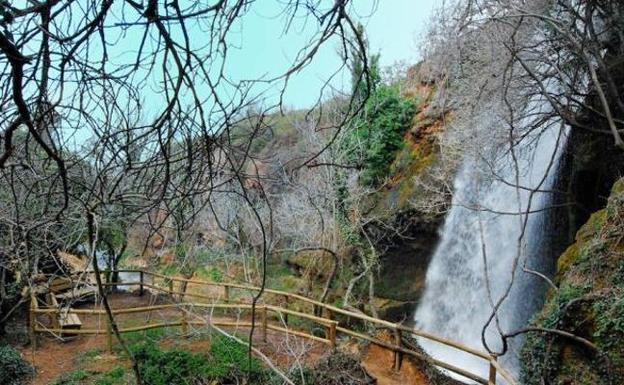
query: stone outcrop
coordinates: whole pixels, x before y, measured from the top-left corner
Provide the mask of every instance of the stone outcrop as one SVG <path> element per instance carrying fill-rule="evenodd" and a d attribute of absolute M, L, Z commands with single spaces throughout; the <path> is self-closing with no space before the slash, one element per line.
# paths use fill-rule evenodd
<path fill-rule="evenodd" d="M 561 330 L 582 338 L 583 342 L 550 332 L 535 332 L 528 335 L 522 354 L 524 384 L 535 385 L 546 383 L 575 385 L 588 384 L 624 384 L 624 188 L 624 178 L 613 185 L 606 207 L 593 213 L 577 233 L 574 242 L 558 259 L 555 281 L 557 288 L 550 291 L 543 310 L 533 320 L 533 327 Z"/>

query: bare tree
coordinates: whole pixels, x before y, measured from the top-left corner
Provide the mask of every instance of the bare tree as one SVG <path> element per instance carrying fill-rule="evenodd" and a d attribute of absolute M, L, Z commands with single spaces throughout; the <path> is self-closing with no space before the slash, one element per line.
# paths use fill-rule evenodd
<path fill-rule="evenodd" d="M 54 1 L 0 4 L 0 90 L 0 176 L 2 180 L 2 238 L 0 267 L 4 282 L 9 271 L 12 283 L 23 285 L 59 250 L 88 242 L 94 269 L 99 269 L 95 255 L 105 237 L 98 233 L 120 213 L 125 212 L 124 227 L 145 219 L 153 235 L 166 225 L 176 228 L 179 240 L 200 212 L 211 204 L 211 194 L 222 189 L 243 199 L 262 235 L 257 251 L 262 255 L 261 284 L 266 282 L 266 257 L 270 251 L 272 226 L 266 224 L 257 204 L 266 198 L 255 199 L 246 184 L 250 149 L 268 114 L 281 110 L 289 81 L 312 62 L 323 45 L 338 44 L 347 48 L 334 73 L 339 73 L 351 55 L 358 55 L 367 64 L 364 41 L 354 22 L 350 1 L 342 0 L 324 4 L 295 0 L 278 3 L 285 34 L 302 21 L 314 27 L 290 66 L 277 74 L 238 82 L 229 71 L 233 32 L 258 6 L 259 1 L 135 1 L 91 0 L 86 2 Z M 362 100 L 347 96 L 340 110 L 340 127 L 359 111 Z M 264 98 L 262 92 L 267 87 L 280 90 L 277 100 Z M 366 64 L 357 82 L 368 84 L 369 71 Z M 318 95 L 317 107 L 328 93 L 329 79 Z M 123 240 L 115 249 L 114 265 L 123 249 Z M 237 138 L 241 124 L 251 129 Z M 134 367 L 138 383 L 141 377 L 135 361 Z M 105 292 L 97 282 L 106 305 Z M 303 163 L 315 158 L 324 148 Z"/>
<path fill-rule="evenodd" d="M 501 294 L 494 296 L 488 286 L 492 311 L 482 333 L 483 344 L 491 353 L 499 355 L 508 352 L 507 338 L 525 331 L 504 333 L 498 324 L 498 314 L 502 305 L 509 297 L 516 270 L 537 276 L 554 286 L 545 274 L 528 268 L 523 247 L 529 215 L 535 212 L 534 202 L 537 194 L 562 194 L 546 188 L 543 177 L 535 186 L 522 185 L 519 176 L 527 173 L 518 160 L 526 149 L 534 148 L 545 132 L 556 132 L 558 147 L 569 130 L 580 130 L 612 138 L 615 146 L 624 149 L 621 136 L 624 131 L 624 112 L 621 61 L 624 52 L 621 2 L 561 0 L 551 1 L 478 0 L 474 1 L 450 1 L 443 4 L 433 21 L 424 54 L 435 75 L 445 79 L 444 91 L 454 118 L 441 138 L 443 155 L 452 161 L 459 159 L 475 159 L 486 168 L 485 177 L 514 188 L 518 197 L 518 208 L 509 212 L 495 212 L 496 215 L 515 215 L 521 233 L 516 242 L 512 278 Z M 497 328 L 503 343 L 502 350 L 496 351 L 485 339 L 486 330 L 491 324 Z M 557 152 L 553 151 L 545 162 L 547 173 L 553 169 Z M 475 204 L 469 206 L 479 214 L 484 211 L 493 212 L 490 208 Z M 505 179 L 501 172 L 503 167 L 511 167 L 514 177 Z M 485 263 L 489 256 L 484 246 L 482 252 Z M 500 158 L 510 159 L 508 164 L 500 165 Z M 486 283 L 490 279 L 485 269 Z"/>

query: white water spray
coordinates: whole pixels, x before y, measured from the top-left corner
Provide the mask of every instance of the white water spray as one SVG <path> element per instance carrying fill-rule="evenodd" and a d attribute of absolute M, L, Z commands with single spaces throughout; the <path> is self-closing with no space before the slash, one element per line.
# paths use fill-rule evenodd
<path fill-rule="evenodd" d="M 423 330 L 447 337 L 474 348 L 484 350 L 481 333 L 495 303 L 504 295 L 513 280 L 509 293 L 498 311 L 499 326 L 505 332 L 521 328 L 540 305 L 544 290 L 544 280 L 523 270 L 522 266 L 541 271 L 547 271 L 542 252 L 547 248 L 543 228 L 547 213 L 546 209 L 552 202 L 552 193 L 548 192 L 553 186 L 560 156 L 565 142 L 566 131 L 558 124 L 552 124 L 539 134 L 524 139 L 521 145 L 517 145 L 512 153 L 509 148 L 490 151 L 497 153 L 489 162 L 477 157 L 466 158 L 455 180 L 453 201 L 441 233 L 441 238 L 427 272 L 425 291 L 415 315 L 416 325 Z M 475 357 L 422 338 L 421 345 L 432 356 L 487 378 L 488 364 Z M 501 345 L 496 322 L 492 322 L 486 331 L 486 339 L 491 349 L 500 349 Z M 517 375 L 518 369 L 517 342 L 503 358 L 504 365 Z M 529 211 L 525 232 L 522 225 L 525 216 L 517 213 Z M 540 190 L 531 194 L 532 189 Z"/>

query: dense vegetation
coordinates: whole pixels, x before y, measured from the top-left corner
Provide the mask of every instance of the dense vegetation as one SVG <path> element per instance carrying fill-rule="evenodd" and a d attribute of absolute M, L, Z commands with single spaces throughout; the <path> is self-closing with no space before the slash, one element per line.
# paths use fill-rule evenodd
<path fill-rule="evenodd" d="M 248 376 L 252 382 L 263 383 L 269 378 L 269 374 L 255 359 L 248 363 L 246 347 L 223 336 L 217 336 L 212 339 L 209 354 L 193 353 L 178 349 L 162 350 L 156 346 L 154 342 L 145 342 L 132 346 L 131 350 L 140 363 L 140 368 L 146 383 L 153 385 L 183 385 L 201 380 L 203 382 L 215 381 L 219 383 L 234 383 Z"/>
<path fill-rule="evenodd" d="M 618 384 L 624 382 L 624 351 L 621 344 L 624 339 L 624 247 L 622 235 L 624 231 L 624 178 L 614 185 L 606 207 L 594 213 L 577 234 L 576 240 L 559 259 L 557 277 L 558 289 L 550 292 L 546 305 L 533 321 L 532 326 L 553 330 L 562 330 L 585 339 L 589 343 L 583 344 L 552 332 L 534 332 L 529 335 L 523 351 L 524 381 L 527 385 L 537 385 L 545 383 L 562 384 L 570 383 L 587 385 L 602 383 Z"/>
<path fill-rule="evenodd" d="M 170 347 L 161 347 L 165 335 L 160 329 L 147 333 L 136 333 L 128 337 L 131 352 L 140 363 L 140 369 L 146 384 L 155 385 L 183 385 L 199 383 L 231 384 L 249 380 L 253 383 L 263 384 L 271 382 L 273 377 L 272 373 L 261 365 L 255 358 L 249 363 L 246 347 L 241 344 L 221 335 L 215 335 L 210 338 L 210 346 L 208 351 L 195 353 L 187 351 L 183 345 Z M 77 364 L 84 367 L 65 374 L 53 381 L 53 385 L 79 385 L 84 384 L 107 385 L 121 385 L 133 383 L 132 377 L 128 373 L 126 365 L 122 362 L 106 372 L 94 372 L 89 370 L 89 365 L 93 366 L 93 359 L 97 360 L 101 352 L 95 350 L 80 358 Z M 205 339 L 210 336 L 204 335 L 196 338 Z M 120 355 L 124 356 L 123 352 L 119 351 Z"/>
<path fill-rule="evenodd" d="M 397 85 L 381 85 L 369 98 L 361 115 L 352 121 L 353 128 L 346 142 L 347 148 L 356 149 L 350 156 L 352 161 L 362 164 L 363 170 L 360 176 L 362 184 L 368 186 L 378 186 L 389 174 L 390 167 L 397 153 L 404 145 L 404 135 L 411 126 L 412 121 L 415 111 L 415 101 L 402 95 Z"/>
<path fill-rule="evenodd" d="M 227 72 L 231 34 L 260 1 L 226 2 L 91 2 L 32 2 L 28 9 L 0 0 L 0 334 L 11 332 L 26 344 L 24 310 L 41 274 L 69 275 L 71 268 L 57 257 L 66 251 L 82 256 L 96 268 L 140 267 L 168 274 L 247 284 L 289 291 L 355 311 L 398 321 L 409 321 L 425 287 L 428 264 L 454 190 L 453 179 L 461 165 L 477 158 L 488 172 L 483 179 L 515 186 L 520 193 L 533 189 L 501 176 L 498 160 L 534 145 L 548 132 L 556 132 L 564 148 L 559 165 L 554 151 L 547 163 L 558 167 L 552 207 L 545 208 L 560 227 L 552 253 L 565 244 L 554 280 L 543 274 L 551 288 L 544 305 L 527 330 L 506 331 L 527 337 L 522 352 L 522 376 L 526 385 L 624 383 L 624 257 L 623 253 L 624 181 L 615 184 L 607 203 L 606 192 L 624 167 L 624 40 L 624 7 L 616 0 L 502 0 L 450 1 L 433 15 L 420 62 L 382 70 L 348 1 L 327 2 L 279 1 L 287 34 L 307 18 L 316 27 L 291 65 L 281 75 L 242 81 Z M 223 337 L 213 337 L 209 352 L 193 353 L 181 346 L 163 347 L 160 340 L 132 336 L 118 338 L 128 346 L 115 352 L 121 363 L 105 373 L 80 368 L 57 379 L 55 385 L 142 383 L 148 385 L 279 381 L 243 347 Z M 328 43 L 339 43 L 339 71 L 351 71 L 351 92 L 319 93 L 318 103 L 306 110 L 289 110 L 282 99 L 265 101 L 266 89 L 285 91 L 290 83 Z M 316 368 L 292 364 L 285 371 L 302 384 L 369 383 L 371 379 L 359 366 L 358 357 L 338 353 L 322 360 Z M 3 344 L 0 348 L 0 384 L 18 385 L 33 372 L 16 350 Z M 475 210 L 475 220 L 490 209 L 478 202 L 459 202 Z M 595 211 L 571 244 L 568 236 L 591 211 Z M 500 212 L 524 220 L 530 212 Z M 531 248 L 517 247 L 519 261 Z M 291 327 L 305 326 L 301 320 L 290 320 Z M 106 273 L 106 280 L 117 281 L 119 276 Z M 109 293 L 99 286 L 101 299 Z"/>
<path fill-rule="evenodd" d="M 131 350 L 140 362 L 141 368 L 145 383 L 150 385 L 229 384 L 282 384 L 282 380 L 254 358 L 250 364 L 245 346 L 219 334 L 195 336 L 181 344 L 163 347 L 164 343 L 172 344 L 169 336 L 161 330 L 156 329 L 145 333 L 133 333 L 128 338 Z M 313 384 L 324 385 L 371 385 L 375 382 L 361 367 L 357 357 L 338 352 L 327 356 L 313 367 L 300 368 L 292 378 L 297 385 Z M 107 371 L 93 371 L 94 361 L 102 359 L 102 351 L 92 350 L 76 360 L 75 364 L 78 368 L 52 381 L 51 385 L 125 385 L 135 383 L 123 360 Z M 186 350 L 195 342 L 202 344 L 207 340 L 211 342 L 207 352 L 190 352 Z M 13 373 L 15 378 L 28 379 L 31 373 L 28 365 L 20 378 L 18 371 L 11 371 L 13 361 L 7 361 L 7 374 Z M 18 379 L 17 382 L 2 382 L 8 385 L 23 385 Z M 124 353 L 119 352 L 122 358 Z"/>
<path fill-rule="evenodd" d="M 30 364 L 26 362 L 18 351 L 9 345 L 0 344 L 0 383 L 4 385 L 23 385 L 28 383 L 34 371 Z"/>

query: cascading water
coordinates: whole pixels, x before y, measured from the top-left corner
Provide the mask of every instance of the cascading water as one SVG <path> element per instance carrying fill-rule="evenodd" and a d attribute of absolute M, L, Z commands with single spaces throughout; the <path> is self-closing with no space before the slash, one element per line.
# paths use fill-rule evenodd
<path fill-rule="evenodd" d="M 140 282 L 140 273 L 134 272 L 120 272 L 117 278 L 119 283 L 130 282 Z M 97 264 L 100 269 L 104 270 L 108 268 L 108 261 L 107 263 L 109 257 L 107 252 L 102 250 L 96 250 L 95 254 L 96 256 Z M 115 288 L 120 291 L 131 291 L 137 288 L 134 286 L 126 286 L 120 285 Z M 85 245 L 79 245 L 77 249 L 84 255 L 88 255 L 88 247 L 85 243 Z M 92 266 L 89 262 L 88 267 Z"/>
<path fill-rule="evenodd" d="M 505 333 L 522 327 L 541 304 L 545 285 L 545 280 L 525 270 L 529 269 L 548 273 L 550 264 L 542 254 L 548 247 L 544 229 L 548 207 L 552 201 L 552 193 L 547 191 L 553 186 L 567 131 L 559 124 L 552 122 L 538 134 L 529 134 L 511 152 L 508 145 L 490 143 L 491 150 L 483 150 L 494 154 L 486 161 L 484 157 L 465 157 L 462 167 L 455 180 L 453 202 L 443 227 L 440 240 L 427 272 L 425 291 L 415 314 L 415 325 L 426 331 L 445 336 L 469 346 L 484 350 L 481 332 L 493 310 L 493 306 L 509 288 L 509 293 L 497 313 L 500 327 Z M 487 378 L 488 365 L 477 358 L 423 339 L 420 344 L 432 356 Z M 507 354 L 502 358 L 505 366 L 518 373 L 517 341 L 513 341 Z M 491 348 L 500 350 L 501 344 L 495 321 L 486 330 L 486 340 Z M 524 232 L 522 223 L 526 216 L 517 214 L 526 211 L 530 208 Z M 540 190 L 531 194 L 532 189 Z"/>

